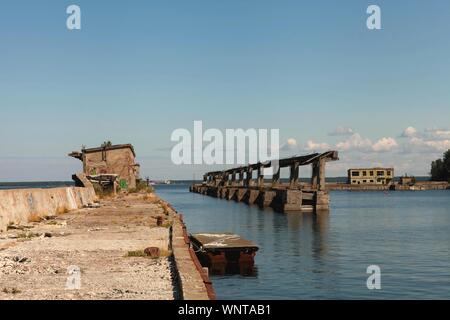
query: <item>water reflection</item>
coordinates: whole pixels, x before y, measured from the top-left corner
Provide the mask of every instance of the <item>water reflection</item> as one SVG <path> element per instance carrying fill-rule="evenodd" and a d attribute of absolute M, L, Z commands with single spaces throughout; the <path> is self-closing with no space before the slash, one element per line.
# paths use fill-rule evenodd
<path fill-rule="evenodd" d="M 257 266 L 252 263 L 240 262 L 242 263 L 217 263 L 213 264 L 208 267 L 210 274 L 214 276 L 228 276 L 239 275 L 243 277 L 250 277 L 257 278 L 258 272 Z"/>
<path fill-rule="evenodd" d="M 321 212 L 311 216 L 312 221 L 312 228 L 314 237 L 313 246 L 313 256 L 315 260 L 319 260 L 326 256 L 328 247 L 328 240 L 329 220 L 329 216 L 330 212 Z"/>
<path fill-rule="evenodd" d="M 405 192 L 392 193 L 388 198 L 383 193 L 371 192 L 352 193 L 348 192 L 332 192 L 331 197 L 331 211 L 327 213 L 295 213 L 283 214 L 240 203 L 189 193 L 186 186 L 170 186 L 157 189 L 158 193 L 173 204 L 184 215 L 189 232 L 230 232 L 238 234 L 256 243 L 260 248 L 256 255 L 255 265 L 248 269 L 231 266 L 212 278 L 218 299 L 308 299 L 423 298 L 447 298 L 449 291 L 448 279 L 450 267 L 449 253 L 450 215 L 450 202 L 449 191 L 436 191 L 415 193 Z M 366 266 L 376 263 L 385 269 L 383 290 L 375 293 L 366 289 Z"/>

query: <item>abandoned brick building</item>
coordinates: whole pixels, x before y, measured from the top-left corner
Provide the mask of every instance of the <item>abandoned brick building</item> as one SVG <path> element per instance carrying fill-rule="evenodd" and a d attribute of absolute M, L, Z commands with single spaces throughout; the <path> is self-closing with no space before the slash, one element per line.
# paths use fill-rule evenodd
<path fill-rule="evenodd" d="M 391 185 L 394 181 L 394 168 L 383 168 L 375 167 L 373 168 L 353 168 L 348 170 L 348 179 L 347 183 L 356 185 L 357 184 L 368 184 L 387 185 Z"/>
<path fill-rule="evenodd" d="M 112 174 L 116 174 L 118 177 L 118 184 L 121 189 L 131 189 L 136 188 L 137 182 L 139 179 L 139 173 L 140 165 L 135 162 L 136 155 L 132 144 L 110 145 L 88 149 L 84 148 L 80 151 L 82 152 L 74 151 L 68 155 L 80 160 L 83 162 L 83 172 L 88 176 L 92 176 Z"/>

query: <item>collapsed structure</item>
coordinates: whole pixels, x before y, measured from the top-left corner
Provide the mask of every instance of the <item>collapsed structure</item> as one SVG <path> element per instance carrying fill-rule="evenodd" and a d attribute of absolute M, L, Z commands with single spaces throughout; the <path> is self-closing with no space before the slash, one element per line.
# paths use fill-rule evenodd
<path fill-rule="evenodd" d="M 69 156 L 83 161 L 83 172 L 89 181 L 99 184 L 103 187 L 111 186 L 115 190 L 117 186 L 123 190 L 127 190 L 136 188 L 140 173 L 140 165 L 135 162 L 136 155 L 133 146 L 129 144 L 112 145 L 111 143 L 106 143 L 100 147 L 86 149 L 84 147 L 81 152 L 75 151 L 70 153 Z M 74 175 L 74 181 L 80 180 Z"/>
<path fill-rule="evenodd" d="M 325 176 L 325 167 L 327 162 L 339 160 L 337 151 L 329 151 L 324 153 L 319 153 L 282 159 L 276 162 L 270 161 L 222 171 L 209 172 L 204 175 L 204 180 L 202 184 L 195 184 L 191 186 L 190 191 L 230 200 L 242 201 L 248 204 L 257 204 L 261 207 L 271 207 L 280 212 L 301 211 L 317 211 L 329 209 L 329 196 L 326 189 Z M 312 166 L 311 184 L 305 185 L 299 183 L 299 167 L 308 165 Z M 290 171 L 289 182 L 285 184 L 281 183 L 280 174 L 280 168 L 289 167 Z M 264 180 L 264 169 L 272 167 L 275 171 L 270 184 L 266 184 Z M 257 175 L 255 179 L 253 175 L 255 171 Z"/>

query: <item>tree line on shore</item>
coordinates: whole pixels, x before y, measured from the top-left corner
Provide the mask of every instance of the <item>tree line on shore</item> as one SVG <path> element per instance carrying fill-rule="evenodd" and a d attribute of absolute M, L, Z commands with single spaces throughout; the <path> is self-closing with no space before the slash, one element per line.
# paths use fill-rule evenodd
<path fill-rule="evenodd" d="M 434 181 L 446 181 L 450 182 L 450 149 L 443 154 L 443 158 L 432 161 L 431 166 L 431 180 Z"/>

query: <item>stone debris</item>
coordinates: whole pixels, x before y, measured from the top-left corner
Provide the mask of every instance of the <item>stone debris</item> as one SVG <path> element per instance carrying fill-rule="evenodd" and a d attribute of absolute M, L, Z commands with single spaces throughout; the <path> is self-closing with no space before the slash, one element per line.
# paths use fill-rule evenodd
<path fill-rule="evenodd" d="M 10 224 L 7 228 L 8 231 L 14 230 L 17 231 L 24 231 L 24 232 L 29 229 L 31 229 L 35 226 L 32 224 Z"/>
<path fill-rule="evenodd" d="M 27 257 L 22 257 L 18 256 L 10 257 L 6 256 L 8 257 L 0 257 L 0 274 L 4 275 L 17 274 L 24 274 L 29 272 L 29 268 L 28 265 L 30 262 Z"/>
<path fill-rule="evenodd" d="M 101 206 L 101 204 L 97 203 L 93 203 L 91 204 L 90 204 L 86 206 L 85 207 L 85 208 L 89 208 L 93 209 L 100 208 Z"/>
<path fill-rule="evenodd" d="M 26 262 L 28 259 L 29 258 L 17 256 L 13 258 L 13 261 L 21 263 Z"/>
<path fill-rule="evenodd" d="M 152 258 L 156 258 L 160 257 L 160 249 L 157 247 L 149 247 L 144 250 L 144 253 L 148 256 Z"/>

